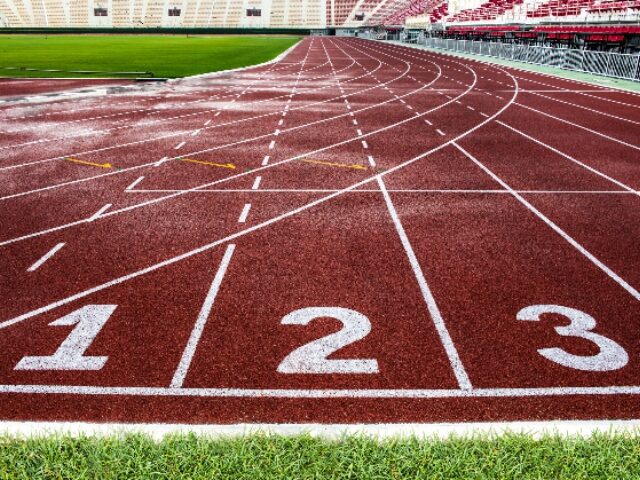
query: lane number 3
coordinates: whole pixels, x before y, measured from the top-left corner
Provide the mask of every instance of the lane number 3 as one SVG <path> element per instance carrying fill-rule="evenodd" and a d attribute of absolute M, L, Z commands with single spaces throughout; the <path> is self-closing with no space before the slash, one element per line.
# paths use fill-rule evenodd
<path fill-rule="evenodd" d="M 629 357 L 623 347 L 616 342 L 592 331 L 596 325 L 596 320 L 586 313 L 573 308 L 556 305 L 535 305 L 524 308 L 518 312 L 517 319 L 523 321 L 539 321 L 543 314 L 555 314 L 567 317 L 570 321 L 570 325 L 554 327 L 559 336 L 580 338 L 594 343 L 599 349 L 599 353 L 589 356 L 575 355 L 556 347 L 539 349 L 538 353 L 547 359 L 566 367 L 584 371 L 596 371 L 600 372 L 616 370 L 622 368 L 628 363 Z"/>

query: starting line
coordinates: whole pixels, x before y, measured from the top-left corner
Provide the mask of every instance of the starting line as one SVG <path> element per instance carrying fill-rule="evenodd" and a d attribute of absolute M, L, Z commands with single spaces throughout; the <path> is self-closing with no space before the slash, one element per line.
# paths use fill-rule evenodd
<path fill-rule="evenodd" d="M 180 397 L 205 397 L 230 398 L 234 397 L 253 398 L 309 398 L 313 399 L 334 398 L 416 399 L 461 398 L 493 398 L 586 395 L 640 395 L 640 386 L 561 387 L 507 388 L 436 389 L 253 389 L 231 388 L 133 387 L 124 387 L 44 385 L 0 385 L 0 394 L 50 394 L 95 395 L 144 396 Z"/>

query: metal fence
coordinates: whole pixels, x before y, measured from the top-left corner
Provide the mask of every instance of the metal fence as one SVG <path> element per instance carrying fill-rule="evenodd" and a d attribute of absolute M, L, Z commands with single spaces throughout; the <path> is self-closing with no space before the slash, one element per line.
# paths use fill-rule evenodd
<path fill-rule="evenodd" d="M 429 47 L 464 53 L 487 56 L 564 69 L 601 75 L 640 82 L 640 55 L 625 54 L 565 48 L 560 48 L 465 40 L 434 38 L 427 38 L 423 35 L 419 35 L 416 39 L 408 37 L 404 40 L 408 43 L 415 43 Z"/>

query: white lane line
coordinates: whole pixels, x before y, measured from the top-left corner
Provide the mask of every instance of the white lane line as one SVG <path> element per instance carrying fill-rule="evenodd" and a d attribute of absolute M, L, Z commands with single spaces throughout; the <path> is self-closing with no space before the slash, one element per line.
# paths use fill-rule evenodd
<path fill-rule="evenodd" d="M 283 111 L 282 116 L 283 117 L 285 117 L 287 115 L 287 111 Z"/>
<path fill-rule="evenodd" d="M 358 123 L 357 119 L 353 118 L 355 119 L 352 119 L 353 125 L 357 126 L 358 124 Z"/>
<path fill-rule="evenodd" d="M 436 132 L 442 136 L 445 136 L 445 133 L 439 129 L 436 129 Z"/>
<path fill-rule="evenodd" d="M 405 231 L 382 178 L 379 174 L 376 179 L 383 195 L 388 209 L 408 259 L 433 322 L 442 344 L 445 350 L 459 385 L 462 390 L 472 390 L 472 385 L 463 365 L 440 312 L 434 297 L 428 285 L 421 267 Z"/>
<path fill-rule="evenodd" d="M 261 181 L 262 176 L 257 176 L 255 179 L 251 189 L 253 190 L 257 190 L 259 188 Z"/>
<path fill-rule="evenodd" d="M 363 134 L 361 130 L 362 129 L 357 129 L 357 134 L 358 136 L 362 136 Z"/>
<path fill-rule="evenodd" d="M 278 126 L 282 126 L 284 121 L 283 119 L 280 119 L 278 123 Z"/>
<path fill-rule="evenodd" d="M 594 109 L 585 106 L 570 102 L 558 99 L 544 95 L 530 92 L 534 95 L 560 103 L 572 106 L 576 108 L 583 109 L 592 112 L 596 114 L 614 118 L 618 120 L 634 124 L 640 124 L 640 122 L 629 119 L 611 114 Z"/>
<path fill-rule="evenodd" d="M 260 165 L 264 166 L 268 165 L 270 158 L 269 154 L 268 156 L 267 154 L 263 159 L 262 164 Z"/>
<path fill-rule="evenodd" d="M 0 393 L 46 394 L 137 396 L 225 397 L 248 398 L 423 398 L 513 398 L 606 395 L 640 395 L 640 386 L 628 385 L 624 386 L 572 387 L 479 388 L 470 390 L 454 389 L 257 389 L 235 388 L 182 388 L 69 385 L 44 385 L 40 384 L 24 385 L 6 384 L 0 386 Z M 438 424 L 440 429 L 442 424 Z"/>
<path fill-rule="evenodd" d="M 640 146 L 634 145 L 619 139 L 600 132 L 553 115 L 549 114 L 528 106 L 515 102 L 514 104 L 520 107 L 537 113 L 546 117 L 554 119 L 558 121 L 575 127 L 589 132 L 595 135 L 626 146 L 636 150 L 640 150 Z"/>
<path fill-rule="evenodd" d="M 141 176 L 138 178 L 129 185 L 125 190 L 129 191 L 136 187 L 144 178 L 144 176 Z"/>
<path fill-rule="evenodd" d="M 270 143 L 268 148 L 271 149 L 273 149 L 275 146 L 275 142 L 276 144 L 275 140 L 272 140 Z"/>
<path fill-rule="evenodd" d="M 219 116 L 221 112 L 222 111 L 219 111 L 215 113 L 214 116 L 215 117 Z"/>
<path fill-rule="evenodd" d="M 192 132 L 191 136 L 197 136 L 201 131 L 201 129 L 199 129 L 195 130 L 194 132 Z"/>
<path fill-rule="evenodd" d="M 173 148 L 176 150 L 177 150 L 183 147 L 186 143 L 184 140 L 183 142 L 181 142 Z"/>
<path fill-rule="evenodd" d="M 424 122 L 430 126 L 434 125 L 432 123 L 432 122 L 427 119 L 423 120 L 426 121 Z"/>
<path fill-rule="evenodd" d="M 56 245 L 48 252 L 42 257 L 27 269 L 28 272 L 32 272 L 36 270 L 41 266 L 61 249 L 66 243 L 62 242 Z"/>
<path fill-rule="evenodd" d="M 637 300 L 640 301 L 640 293 L 603 263 L 551 220 L 525 199 L 492 171 L 454 141 L 451 144 L 455 147 L 479 167 L 506 190 L 510 192 L 515 198 L 577 250 L 629 293 Z"/>
<path fill-rule="evenodd" d="M 245 223 L 248 216 L 251 208 L 251 203 L 246 203 L 248 204 L 245 204 L 238 219 L 238 223 Z"/>
<path fill-rule="evenodd" d="M 205 326 L 233 254 L 235 248 L 235 244 L 228 244 L 226 250 L 200 311 L 180 361 L 170 384 L 171 388 L 181 388 L 183 384 Z"/>
<path fill-rule="evenodd" d="M 204 126 L 208 126 L 211 122 L 211 119 L 207 120 L 204 124 Z"/>
<path fill-rule="evenodd" d="M 274 132 L 274 136 L 278 136 L 280 132 L 279 128 L 278 130 L 277 128 Z"/>
<path fill-rule="evenodd" d="M 550 150 L 568 160 L 607 180 L 613 183 L 631 193 L 640 196 L 640 191 L 636 190 L 621 182 L 586 164 L 555 148 L 503 122 L 498 120 L 497 123 L 522 136 Z"/>
<path fill-rule="evenodd" d="M 485 114 L 487 113 L 481 112 L 480 111 L 480 115 L 486 118 L 490 117 L 488 116 L 490 115 Z"/>
<path fill-rule="evenodd" d="M 411 110 L 413 110 L 413 107 L 411 105 L 407 105 L 407 108 Z"/>
<path fill-rule="evenodd" d="M 87 222 L 91 222 L 97 219 L 113 205 L 111 204 L 107 204 L 102 207 L 99 210 L 86 220 Z"/>
<path fill-rule="evenodd" d="M 474 111 L 475 111 L 475 108 L 471 106 L 467 106 L 468 109 Z"/>
<path fill-rule="evenodd" d="M 164 158 L 163 156 L 160 160 L 155 163 L 154 162 L 154 167 L 158 167 L 168 160 L 168 158 L 166 155 Z"/>
<path fill-rule="evenodd" d="M 173 189 L 138 189 L 128 192 L 133 194 L 181 192 L 194 194 L 213 193 L 269 193 L 324 193 L 339 192 L 339 189 L 262 189 L 258 191 L 253 191 L 250 189 L 228 189 L 201 189 L 197 190 Z M 637 195 L 636 191 L 608 190 L 514 190 L 522 194 L 549 195 Z M 466 194 L 498 194 L 507 195 L 511 192 L 496 188 L 497 189 L 386 189 L 391 193 L 395 192 L 400 193 L 445 193 Z M 368 189 L 363 188 L 346 192 L 344 194 L 357 194 L 364 193 L 379 192 L 379 189 Z"/>
<path fill-rule="evenodd" d="M 371 167 L 375 167 L 376 165 L 376 163 L 374 159 L 371 155 L 368 155 L 367 157 L 370 165 Z"/>

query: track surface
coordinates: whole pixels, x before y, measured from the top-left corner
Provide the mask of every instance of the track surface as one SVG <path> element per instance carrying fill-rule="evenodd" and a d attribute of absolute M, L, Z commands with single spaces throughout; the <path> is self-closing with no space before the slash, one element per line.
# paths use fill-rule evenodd
<path fill-rule="evenodd" d="M 573 418 L 640 418 L 640 246 L 640 96 L 413 49 L 354 39 L 308 38 L 277 63 L 229 74 L 206 76 L 136 92 L 0 106 L 1 324 L 0 417 L 6 419 L 153 422 L 422 422 Z"/>

